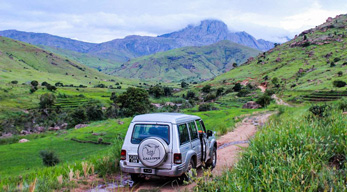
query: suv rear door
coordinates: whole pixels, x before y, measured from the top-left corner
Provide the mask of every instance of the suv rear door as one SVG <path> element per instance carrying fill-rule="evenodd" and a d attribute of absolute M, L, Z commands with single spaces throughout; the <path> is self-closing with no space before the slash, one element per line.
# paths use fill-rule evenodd
<path fill-rule="evenodd" d="M 188 123 L 189 129 L 190 134 L 191 142 L 192 149 L 196 152 L 197 156 L 197 165 L 195 166 L 199 166 L 201 163 L 201 142 L 199 138 L 198 131 L 194 121 L 192 121 Z"/>

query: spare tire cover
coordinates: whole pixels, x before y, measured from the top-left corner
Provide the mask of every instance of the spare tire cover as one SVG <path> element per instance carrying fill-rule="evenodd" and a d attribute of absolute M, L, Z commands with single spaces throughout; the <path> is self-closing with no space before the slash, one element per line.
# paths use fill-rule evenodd
<path fill-rule="evenodd" d="M 159 166 L 165 161 L 168 150 L 168 147 L 166 143 L 163 139 L 154 137 L 149 137 L 141 142 L 139 145 L 138 150 L 138 155 L 141 162 L 145 166 L 154 168 Z"/>

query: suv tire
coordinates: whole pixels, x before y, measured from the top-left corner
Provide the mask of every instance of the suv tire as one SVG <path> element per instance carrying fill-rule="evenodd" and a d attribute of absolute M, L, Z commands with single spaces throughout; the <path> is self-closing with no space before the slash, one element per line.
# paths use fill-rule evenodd
<path fill-rule="evenodd" d="M 141 174 L 130 174 L 131 178 L 131 180 L 135 182 L 136 183 L 141 181 L 142 179 L 140 175 Z"/>
<path fill-rule="evenodd" d="M 178 178 L 177 179 L 178 182 L 181 186 L 184 182 L 184 181 L 188 182 L 191 181 L 192 178 L 190 177 L 194 177 L 196 176 L 192 170 L 193 169 L 195 169 L 196 168 L 193 160 L 192 158 L 189 162 L 188 167 L 185 173 L 181 176 Z"/>
<path fill-rule="evenodd" d="M 211 169 L 215 168 L 217 161 L 217 151 L 216 147 L 213 147 L 212 153 L 210 158 L 206 163 L 206 168 L 211 168 Z"/>

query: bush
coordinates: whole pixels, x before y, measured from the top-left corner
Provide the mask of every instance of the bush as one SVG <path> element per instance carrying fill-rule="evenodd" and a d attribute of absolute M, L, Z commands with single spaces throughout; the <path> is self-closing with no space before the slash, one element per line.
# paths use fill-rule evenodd
<path fill-rule="evenodd" d="M 209 94 L 205 97 L 205 101 L 210 101 L 216 99 L 216 95 L 211 93 Z"/>
<path fill-rule="evenodd" d="M 340 71 L 336 74 L 340 77 L 344 74 L 342 73 L 344 72 Z"/>
<path fill-rule="evenodd" d="M 340 88 L 346 86 L 346 82 L 338 80 L 337 80 L 333 82 L 333 86 L 336 87 Z"/>
<path fill-rule="evenodd" d="M 91 106 L 87 106 L 86 111 L 86 113 L 88 120 L 93 121 L 99 120 L 103 120 L 104 119 L 104 115 L 102 110 L 101 107 L 102 106 L 94 105 L 89 105 Z"/>
<path fill-rule="evenodd" d="M 181 84 L 181 88 L 185 88 L 188 87 L 188 83 L 187 83 L 184 81 L 182 81 Z"/>
<path fill-rule="evenodd" d="M 240 90 L 237 94 L 238 97 L 245 97 L 246 96 L 251 92 L 247 89 L 244 88 Z"/>
<path fill-rule="evenodd" d="M 30 91 L 31 94 L 37 91 L 37 87 L 32 87 L 31 86 Z"/>
<path fill-rule="evenodd" d="M 18 84 L 18 81 L 16 80 L 12 81 L 11 80 L 11 84 Z"/>
<path fill-rule="evenodd" d="M 338 108 L 343 111 L 345 111 L 343 112 L 347 111 L 347 98 L 343 98 L 339 101 L 338 106 Z"/>
<path fill-rule="evenodd" d="M 210 93 L 211 89 L 211 85 L 206 85 L 202 88 L 202 92 L 206 93 Z"/>
<path fill-rule="evenodd" d="M 38 81 L 34 80 L 32 82 L 31 80 L 31 84 L 33 87 L 37 87 L 39 85 Z"/>
<path fill-rule="evenodd" d="M 198 110 L 201 111 L 211 111 L 212 109 L 212 105 L 208 103 L 206 103 L 199 105 L 199 106 Z"/>
<path fill-rule="evenodd" d="M 42 159 L 44 165 L 47 166 L 54 166 L 60 162 L 59 158 L 58 157 L 55 153 L 56 152 L 52 151 L 43 150 L 39 152 L 40 156 Z"/>
<path fill-rule="evenodd" d="M 309 110 L 314 116 L 319 117 L 326 117 L 330 115 L 331 107 L 331 106 L 324 104 L 326 105 L 314 105 L 309 108 Z"/>
<path fill-rule="evenodd" d="M 56 87 L 51 85 L 47 83 L 45 86 L 46 86 L 47 90 L 52 91 L 52 92 L 56 90 L 57 88 Z"/>
<path fill-rule="evenodd" d="M 85 122 L 87 119 L 87 117 L 86 112 L 84 107 L 80 107 L 78 108 L 77 108 L 71 113 L 72 123 L 74 125 L 80 124 Z"/>
<path fill-rule="evenodd" d="M 216 95 L 217 97 L 223 94 L 224 90 L 224 88 L 222 87 L 220 88 L 218 88 L 216 92 Z"/>
<path fill-rule="evenodd" d="M 232 88 L 235 92 L 239 92 L 240 91 L 242 87 L 240 83 L 236 83 L 234 87 Z"/>
<path fill-rule="evenodd" d="M 159 98 L 165 94 L 163 87 L 160 86 L 160 85 L 156 85 L 154 86 L 149 88 L 149 91 L 148 91 L 151 96 L 152 94 L 155 98 Z"/>
<path fill-rule="evenodd" d="M 266 107 L 270 104 L 273 99 L 268 95 L 266 94 L 264 94 L 256 100 L 256 103 L 262 106 L 262 107 Z"/>
<path fill-rule="evenodd" d="M 52 107 L 54 105 L 56 97 L 52 94 L 48 93 L 41 95 L 39 104 L 41 109 L 44 109 Z"/>
<path fill-rule="evenodd" d="M 186 97 L 187 100 L 192 99 L 196 98 L 195 97 L 195 93 L 192 91 L 188 91 Z"/>

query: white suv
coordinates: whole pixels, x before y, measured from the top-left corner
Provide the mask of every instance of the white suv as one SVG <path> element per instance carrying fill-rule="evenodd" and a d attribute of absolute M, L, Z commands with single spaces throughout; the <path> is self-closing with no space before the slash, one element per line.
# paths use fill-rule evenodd
<path fill-rule="evenodd" d="M 122 171 L 130 174 L 134 182 L 138 181 L 144 176 L 149 176 L 154 175 L 158 176 L 177 177 L 182 181 L 189 178 L 187 173 L 192 169 L 204 165 L 212 168 L 216 167 L 217 155 L 216 151 L 217 147 L 215 137 L 213 132 L 209 130 L 206 131 L 204 124 L 200 117 L 196 116 L 177 113 L 155 113 L 153 114 L 148 114 L 135 116 L 129 127 L 122 147 L 120 165 Z"/>

